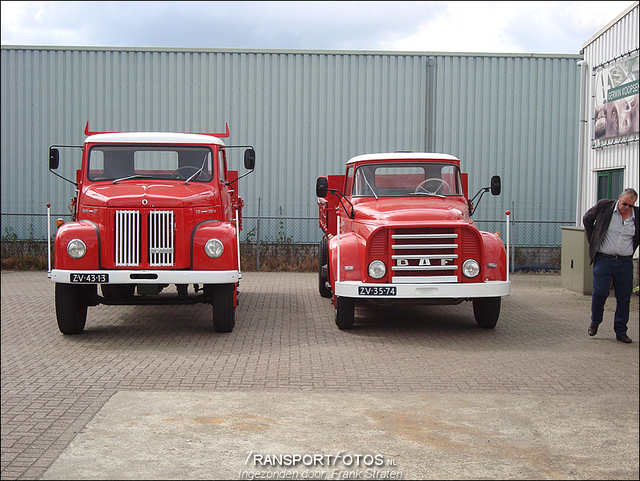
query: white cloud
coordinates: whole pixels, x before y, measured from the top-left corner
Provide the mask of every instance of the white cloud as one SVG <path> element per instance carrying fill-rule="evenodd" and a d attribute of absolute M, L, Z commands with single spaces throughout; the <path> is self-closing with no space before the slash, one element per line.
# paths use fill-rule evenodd
<path fill-rule="evenodd" d="M 583 43 L 634 2 L 608 2 L 334 2 L 24 2 L 2 1 L 2 45 L 116 46 L 147 47 L 288 49 L 402 50 L 413 51 L 520 53 L 579 53 Z"/>
<path fill-rule="evenodd" d="M 540 53 L 579 53 L 583 43 L 632 4 L 624 2 L 449 2 L 447 9 L 424 22 L 417 33 L 390 42 L 384 47 L 392 50 L 466 52 Z"/>

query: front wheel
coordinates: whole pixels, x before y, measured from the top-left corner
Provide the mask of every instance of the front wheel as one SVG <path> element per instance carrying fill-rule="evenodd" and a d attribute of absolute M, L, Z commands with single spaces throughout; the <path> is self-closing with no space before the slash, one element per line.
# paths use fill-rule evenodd
<path fill-rule="evenodd" d="M 84 330 L 87 316 L 87 303 L 83 298 L 81 285 L 55 283 L 55 305 L 57 321 L 60 332 L 66 335 L 74 335 L 79 334 Z"/>
<path fill-rule="evenodd" d="M 499 317 L 501 304 L 501 297 L 491 297 L 487 298 L 473 299 L 473 309 L 475 318 L 478 325 L 482 328 L 489 329 L 493 329 L 496 325 Z"/>
<path fill-rule="evenodd" d="M 234 304 L 235 284 L 214 285 L 212 296 L 213 312 L 213 324 L 215 332 L 225 333 L 232 332 L 235 324 L 235 309 Z"/>
<path fill-rule="evenodd" d="M 355 308 L 355 298 L 338 297 L 336 298 L 335 317 L 335 323 L 340 330 L 347 330 L 352 328 L 354 324 Z"/>

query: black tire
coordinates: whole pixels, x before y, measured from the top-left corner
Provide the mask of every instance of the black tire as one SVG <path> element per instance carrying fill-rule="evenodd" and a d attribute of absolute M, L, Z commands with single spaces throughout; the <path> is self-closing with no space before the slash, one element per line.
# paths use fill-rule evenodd
<path fill-rule="evenodd" d="M 318 252 L 319 270 L 318 276 L 319 282 L 319 292 L 322 298 L 332 298 L 332 293 L 331 288 L 326 286 L 329 278 L 328 253 L 328 239 L 325 235 L 320 243 Z"/>
<path fill-rule="evenodd" d="M 222 284 L 213 287 L 212 301 L 213 307 L 213 325 L 215 332 L 224 333 L 232 332 L 235 325 L 235 313 L 234 302 L 235 284 Z"/>
<path fill-rule="evenodd" d="M 491 297 L 487 298 L 473 299 L 473 309 L 475 318 L 478 325 L 482 328 L 489 329 L 493 329 L 496 325 L 499 317 L 501 305 L 501 297 Z"/>
<path fill-rule="evenodd" d="M 74 335 L 79 334 L 84 331 L 87 315 L 87 304 L 82 295 L 82 286 L 78 285 L 57 283 L 55 285 L 55 305 L 57 321 L 60 332 L 66 335 Z"/>
<path fill-rule="evenodd" d="M 355 308 L 355 298 L 338 297 L 336 298 L 335 319 L 335 323 L 340 330 L 348 330 L 352 328 L 354 324 Z"/>

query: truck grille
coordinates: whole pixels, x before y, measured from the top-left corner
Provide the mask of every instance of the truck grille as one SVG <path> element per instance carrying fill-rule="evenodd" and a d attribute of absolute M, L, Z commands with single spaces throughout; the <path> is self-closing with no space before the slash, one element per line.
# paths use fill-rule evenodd
<path fill-rule="evenodd" d="M 115 265 L 121 267 L 131 267 L 140 266 L 141 262 L 142 227 L 140 211 L 132 210 L 118 210 L 115 214 Z M 148 260 L 149 266 L 172 266 L 174 262 L 174 211 L 151 211 L 148 215 Z"/>
<path fill-rule="evenodd" d="M 173 266 L 174 260 L 173 211 L 153 211 L 149 213 L 149 264 L 152 266 Z"/>
<path fill-rule="evenodd" d="M 139 211 L 124 210 L 122 211 L 116 211 L 115 228 L 115 266 L 138 266 L 140 262 L 140 215 Z"/>
<path fill-rule="evenodd" d="M 453 228 L 402 228 L 395 229 L 391 236 L 392 240 L 392 258 L 393 262 L 392 271 L 394 272 L 393 283 L 415 283 L 424 282 L 433 283 L 458 282 L 455 272 L 458 268 L 455 261 L 458 257 L 458 237 Z"/>

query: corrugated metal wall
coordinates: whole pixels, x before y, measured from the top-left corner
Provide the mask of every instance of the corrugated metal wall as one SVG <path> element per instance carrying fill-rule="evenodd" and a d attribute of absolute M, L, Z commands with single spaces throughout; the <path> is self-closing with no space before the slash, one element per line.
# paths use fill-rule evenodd
<path fill-rule="evenodd" d="M 474 192 L 488 184 L 492 174 L 499 174 L 503 181 L 503 195 L 498 198 L 484 198 L 478 214 L 482 219 L 499 219 L 507 208 L 513 210 L 513 219 L 526 220 L 564 221 L 573 219 L 575 200 L 575 171 L 577 164 L 577 119 L 579 71 L 576 67 L 577 57 L 444 56 L 436 60 L 435 117 L 431 131 L 436 149 L 450 153 L 462 159 L 470 177 L 470 190 Z"/>
<path fill-rule="evenodd" d="M 1 98 L 2 213 L 42 213 L 50 201 L 53 213 L 65 213 L 74 188 L 47 171 L 47 150 L 50 144 L 81 144 L 86 120 L 93 130 L 115 130 L 221 132 L 228 121 L 231 132 L 227 145 L 254 145 L 257 153 L 257 172 L 240 181 L 240 193 L 246 200 L 245 215 L 255 217 L 259 198 L 262 216 L 316 217 L 315 179 L 320 175 L 343 173 L 346 159 L 358 154 L 396 150 L 439 151 L 459 156 L 470 175 L 470 191 L 488 185 L 491 174 L 503 176 L 504 192 L 500 198 L 485 196 L 476 218 L 502 220 L 505 208 L 514 208 L 514 219 L 572 221 L 575 208 L 575 175 L 577 142 L 578 56 L 420 54 L 416 53 L 259 51 L 2 47 Z M 79 162 L 79 152 L 73 165 L 70 151 L 63 154 L 61 173 L 72 179 Z M 232 156 L 232 167 L 241 165 L 241 149 Z"/>
<path fill-rule="evenodd" d="M 610 145 L 594 146 L 592 142 L 594 129 L 594 111 L 595 107 L 594 88 L 595 73 L 607 64 L 618 59 L 629 58 L 632 54 L 637 56 L 640 46 L 640 30 L 638 1 L 585 44 L 583 51 L 587 72 L 581 94 L 586 98 L 586 133 L 584 137 L 584 160 L 580 184 L 581 194 L 578 198 L 578 213 L 579 219 L 597 200 L 597 180 L 599 171 L 624 168 L 624 186 L 640 191 L 640 164 L 639 137 L 637 133 L 614 139 Z"/>

